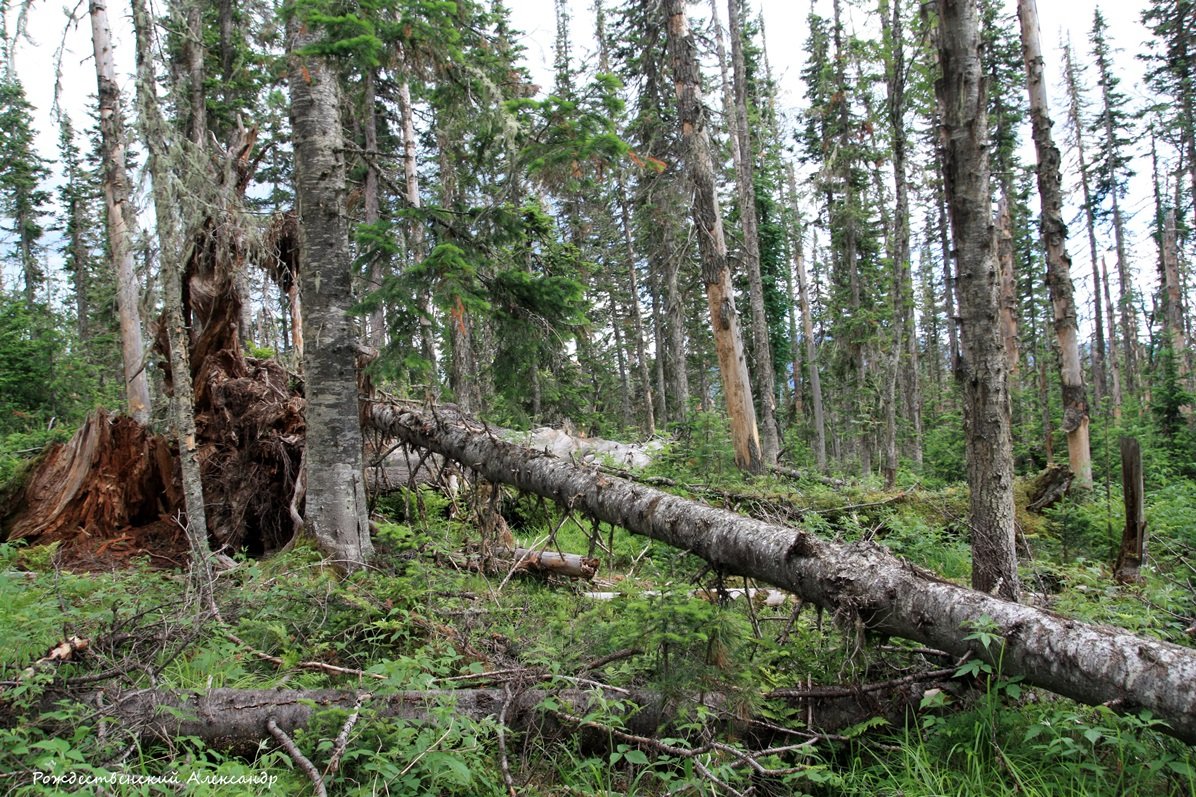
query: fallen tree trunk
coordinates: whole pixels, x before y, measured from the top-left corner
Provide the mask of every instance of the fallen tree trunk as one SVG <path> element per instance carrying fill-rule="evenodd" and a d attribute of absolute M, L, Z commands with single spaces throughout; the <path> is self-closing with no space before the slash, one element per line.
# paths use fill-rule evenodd
<path fill-rule="evenodd" d="M 955 585 L 895 557 L 876 543 L 843 544 L 822 540 L 805 531 L 757 521 L 616 478 L 496 439 L 482 426 L 445 407 L 431 411 L 379 402 L 369 407 L 370 422 L 378 430 L 463 463 L 492 482 L 508 484 L 697 555 L 725 574 L 748 576 L 792 592 L 800 598 L 862 621 L 872 631 L 914 640 L 960 657 L 968 653 L 1001 667 L 1003 675 L 1022 675 L 1026 682 L 1087 704 L 1104 704 L 1123 714 L 1148 710 L 1167 723 L 1172 734 L 1192 744 L 1196 736 L 1196 650 L 1137 636 L 1119 629 L 1080 622 Z M 1004 641 L 989 648 L 967 637 L 976 626 L 985 626 Z"/>
<path fill-rule="evenodd" d="M 337 707 L 352 712 L 362 692 L 353 690 L 324 689 L 302 690 L 218 688 L 204 691 L 137 690 L 116 697 L 108 693 L 101 710 L 109 717 L 136 730 L 141 740 L 195 738 L 224 749 L 256 743 L 265 737 L 267 720 L 272 718 L 287 733 L 307 726 L 316 713 Z M 500 688 L 405 691 L 382 695 L 369 695 L 363 706 L 377 716 L 402 720 L 425 721 L 437 716 L 435 709 L 451 704 L 455 715 L 476 720 L 498 717 L 507 699 L 506 724 L 515 729 L 526 727 L 533 716 L 543 716 L 536 708 L 550 696 L 565 710 L 584 714 L 594 702 L 594 693 L 581 689 L 551 690 L 537 688 L 508 693 Z M 652 733 L 662 718 L 662 700 L 637 694 L 624 720 L 633 732 Z M 607 695 L 612 699 L 628 699 L 621 690 Z"/>
<path fill-rule="evenodd" d="M 119 724 L 145 743 L 191 736 L 218 750 L 254 750 L 267 735 L 270 719 L 286 734 L 307 726 L 318 712 L 338 708 L 350 713 L 360 707 L 377 717 L 418 722 L 441 722 L 445 706 L 452 706 L 454 716 L 480 721 L 501 717 L 506 728 L 546 735 L 575 731 L 574 725 L 560 719 L 586 715 L 600 706 L 613 713 L 623 731 L 651 737 L 677 719 L 678 700 L 651 691 L 610 688 L 541 688 L 496 688 L 435 689 L 379 694 L 364 690 L 336 689 L 293 690 L 216 688 L 202 691 L 150 689 L 85 694 L 74 699 L 100 713 L 103 722 Z M 928 688 L 949 688 L 942 670 L 905 677 L 877 685 L 866 684 L 781 691 L 772 696 L 787 701 L 809 718 L 809 734 L 831 734 L 874 717 L 883 717 L 890 723 L 900 723 L 907 712 L 914 711 Z M 770 721 L 759 725 L 733 708 L 724 694 L 706 693 L 683 704 L 702 703 L 720 723 L 732 726 L 742 736 L 766 741 L 776 729 Z M 593 738 L 590 743 L 602 745 L 604 738 Z"/>

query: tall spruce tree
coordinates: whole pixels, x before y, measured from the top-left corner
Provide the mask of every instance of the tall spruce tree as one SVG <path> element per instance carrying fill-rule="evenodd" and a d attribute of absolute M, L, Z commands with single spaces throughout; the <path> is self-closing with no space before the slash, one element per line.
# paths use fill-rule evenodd
<path fill-rule="evenodd" d="M 1187 172 L 1190 210 L 1193 226 L 1196 230 L 1196 4 L 1190 0 L 1152 0 L 1142 14 L 1142 20 L 1161 46 L 1148 48 L 1140 57 L 1147 62 L 1146 81 L 1156 95 L 1166 100 L 1159 105 L 1164 122 L 1182 155 Z"/>
<path fill-rule="evenodd" d="M 12 237 L 7 259 L 16 264 L 22 276 L 24 302 L 32 314 L 39 303 L 45 301 L 46 275 L 42 264 L 44 221 L 51 195 L 43 186 L 50 176 L 47 164 L 36 151 L 34 130 L 31 124 L 33 109 L 8 59 L 4 58 L 5 65 L 0 66 L 0 211 L 6 223 L 1 229 Z"/>
<path fill-rule="evenodd" d="M 1127 226 L 1123 206 L 1133 174 L 1130 149 L 1133 139 L 1134 124 L 1129 107 L 1129 98 L 1120 88 L 1120 79 L 1113 61 L 1114 49 L 1109 39 L 1108 26 L 1098 7 L 1094 13 L 1090 40 L 1101 97 L 1100 105 L 1091 123 L 1090 131 L 1095 139 L 1093 201 L 1102 216 L 1111 220 L 1114 234 L 1119 290 L 1117 305 L 1119 312 L 1124 387 L 1131 394 L 1135 393 L 1139 379 L 1138 324 L 1135 302 L 1134 278 L 1129 261 Z"/>

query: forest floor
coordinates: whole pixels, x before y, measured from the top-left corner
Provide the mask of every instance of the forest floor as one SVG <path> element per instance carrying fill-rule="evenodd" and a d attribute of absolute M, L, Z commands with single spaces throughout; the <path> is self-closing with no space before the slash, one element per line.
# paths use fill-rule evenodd
<path fill-rule="evenodd" d="M 55 547 L 0 544 L 0 792 L 7 794 L 306 794 L 324 787 L 329 794 L 470 795 L 744 794 L 763 795 L 1196 795 L 1196 751 L 1161 733 L 1149 715 L 1121 716 L 1024 687 L 1018 679 L 897 640 L 881 639 L 773 590 L 735 597 L 759 585 L 719 577 L 690 555 L 566 513 L 534 496 L 501 494 L 502 517 L 519 546 L 593 555 L 602 563 L 592 581 L 516 571 L 500 557 L 479 566 L 493 552 L 490 488 L 450 495 L 425 487 L 385 495 L 374 506 L 378 552 L 372 568 L 341 581 L 305 543 L 263 559 L 242 557 L 217 579 L 216 613 L 195 604 L 182 575 L 147 556 L 125 557 L 109 572 L 65 567 Z M 1109 566 L 1121 534 L 1117 488 L 1037 514 L 1018 509 L 1025 602 L 1189 646 L 1196 607 L 1196 484 L 1176 479 L 1148 492 L 1152 558 L 1139 585 L 1116 585 Z M 945 578 L 966 584 L 969 574 L 965 488 L 909 482 L 888 493 L 875 485 L 739 476 L 718 446 L 688 440 L 667 447 L 642 475 L 685 495 L 843 540 L 872 539 Z M 349 695 L 349 704 L 316 706 L 305 728 L 259 738 L 156 737 L 137 722 L 106 711 L 122 694 L 214 689 Z M 387 717 L 387 698 L 421 695 L 417 716 Z M 474 711 L 467 702 L 483 693 L 496 697 L 497 714 Z M 1019 507 L 1025 507 L 1029 480 L 1019 487 Z"/>

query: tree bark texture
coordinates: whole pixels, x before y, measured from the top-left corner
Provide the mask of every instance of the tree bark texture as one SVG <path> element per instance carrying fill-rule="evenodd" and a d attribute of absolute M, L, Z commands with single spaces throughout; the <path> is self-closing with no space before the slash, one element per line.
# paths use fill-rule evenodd
<path fill-rule="evenodd" d="M 1037 178 L 1042 210 L 1041 223 L 1047 258 L 1047 282 L 1053 309 L 1053 322 L 1060 353 L 1060 373 L 1064 415 L 1063 428 L 1067 436 L 1069 464 L 1075 476 L 1073 485 L 1082 491 L 1092 488 L 1092 469 L 1089 439 L 1089 414 L 1078 340 L 1077 315 L 1070 271 L 1071 259 L 1066 247 L 1067 229 L 1062 216 L 1061 154 L 1052 138 L 1036 0 L 1019 0 L 1018 7 L 1029 96 L 1032 130 L 1037 156 Z"/>
<path fill-rule="evenodd" d="M 376 225 L 381 218 L 380 201 L 380 185 L 378 163 L 378 124 L 376 108 L 376 68 L 365 69 L 362 79 L 361 124 L 364 148 L 365 172 L 362 186 L 363 202 L 363 222 L 367 225 Z M 369 313 L 366 337 L 369 345 L 380 352 L 385 348 L 386 335 L 384 310 L 381 304 Z M 379 289 L 384 278 L 384 257 L 372 257 L 368 265 L 365 290 L 370 293 Z"/>
<path fill-rule="evenodd" d="M 149 151 L 148 165 L 151 172 L 164 306 L 163 320 L 169 345 L 171 403 L 186 512 L 185 529 L 191 552 L 192 578 L 204 602 L 210 598 L 212 574 L 205 501 L 198 450 L 190 353 L 190 337 L 184 321 L 182 291 L 183 236 L 176 213 L 181 201 L 173 169 L 183 169 L 180 157 L 172 164 L 170 134 L 158 104 L 152 52 L 152 21 L 144 0 L 132 0 L 136 45 L 138 115 L 143 138 Z M 192 79 L 196 68 L 190 54 L 188 58 Z M 198 113 L 201 120 L 204 109 L 201 93 Z M 196 186 L 208 176 L 197 175 Z M 193 143 L 202 147 L 203 139 Z M 199 69 L 202 76 L 202 51 Z"/>
<path fill-rule="evenodd" d="M 1084 140 L 1084 125 L 1081 115 L 1080 87 L 1069 43 L 1064 50 L 1064 65 L 1065 83 L 1068 94 L 1068 117 L 1072 129 L 1078 165 L 1093 279 L 1093 292 L 1095 343 L 1092 356 L 1094 399 L 1098 405 L 1103 397 L 1110 394 L 1106 379 L 1106 350 L 1101 295 L 1101 282 L 1095 230 L 1095 217 L 1091 194 L 1091 185 Z"/>
<path fill-rule="evenodd" d="M 150 400 L 147 379 L 143 365 L 144 347 L 139 306 L 139 291 L 134 267 L 130 223 L 135 213 L 130 204 L 131 187 L 126 168 L 126 154 L 120 106 L 120 97 L 105 0 L 90 0 L 89 9 L 97 77 L 103 169 L 103 189 L 105 198 L 110 258 L 116 275 L 118 312 L 126 397 L 129 415 L 142 424 L 148 423 L 150 416 Z"/>
<path fill-rule="evenodd" d="M 749 728 L 740 711 L 720 692 L 688 696 L 682 701 L 646 690 L 543 688 L 499 689 L 495 688 L 436 689 L 377 694 L 359 690 L 335 689 L 283 690 L 219 688 L 204 691 L 149 689 L 120 693 L 86 694 L 79 701 L 124 728 L 132 730 L 144 743 L 188 737 L 198 738 L 213 748 L 249 753 L 257 751 L 270 723 L 286 733 L 308 726 L 317 713 L 337 708 L 349 713 L 360 706 L 374 716 L 417 723 L 437 722 L 444 708 L 451 705 L 454 715 L 481 722 L 501 717 L 506 728 L 546 736 L 582 734 L 583 744 L 599 747 L 612 743 L 600 723 L 587 728 L 573 720 L 600 706 L 621 713 L 622 731 L 642 736 L 658 736 L 662 727 L 676 731 L 680 705 L 700 703 L 718 724 L 745 731 Z M 881 716 L 893 724 L 902 723 L 929 688 L 951 688 L 938 670 L 923 677 L 913 676 L 889 683 L 771 690 L 764 697 L 788 702 L 798 716 L 806 717 L 810 730 L 833 733 Z M 751 599 L 766 604 L 773 596 L 762 597 L 758 589 Z M 551 699 L 558 707 L 550 710 L 544 704 Z M 594 593 L 604 600 L 615 593 Z M 726 596 L 708 596 L 717 601 Z"/>
<path fill-rule="evenodd" d="M 756 204 L 754 173 L 754 151 L 747 113 L 747 82 L 741 16 L 741 0 L 727 0 L 732 59 L 734 112 L 736 122 L 732 131 L 739 144 L 732 150 L 739 152 L 739 161 L 736 165 L 736 182 L 742 220 L 744 265 L 748 280 L 751 315 L 752 352 L 754 357 L 756 388 L 759 394 L 761 447 L 764 467 L 776 465 L 780 447 L 780 440 L 776 414 L 776 395 L 774 370 L 761 271 L 759 228 Z"/>
<path fill-rule="evenodd" d="M 1110 282 L 1105 258 L 1102 256 L 1100 263 L 1100 288 L 1103 292 L 1105 303 L 1107 328 L 1109 332 L 1109 356 L 1108 360 L 1110 368 L 1111 390 L 1113 401 L 1113 413 L 1115 419 L 1120 419 L 1123 396 L 1121 386 L 1121 368 L 1117 348 L 1115 331 L 1115 320 L 1110 288 Z"/>
<path fill-rule="evenodd" d="M 995 227 L 995 246 L 1000 279 L 1000 321 L 1008 375 L 1012 378 L 1018 373 L 1020 359 L 1020 346 L 1018 316 L 1018 301 L 1015 268 L 1012 222 L 1007 195 L 1002 195 L 998 203 Z"/>
<path fill-rule="evenodd" d="M 340 106 L 339 78 L 322 57 L 302 53 L 317 37 L 297 16 L 289 23 L 291 108 L 300 239 L 300 293 L 303 305 L 304 371 L 306 402 L 306 457 L 307 489 L 304 518 L 306 530 L 314 536 L 320 548 L 340 568 L 348 570 L 363 565 L 372 552 L 363 477 L 362 444 L 356 377 L 356 335 L 349 313 L 352 302 L 344 155 Z"/>
<path fill-rule="evenodd" d="M 1018 596 L 1018 583 L 1014 528 L 1013 469 L 1010 399 L 1006 364 L 999 320 L 1000 287 L 994 247 L 988 156 L 988 125 L 975 0 L 939 0 L 939 47 L 942 75 L 936 85 L 943 125 L 945 189 L 958 266 L 962 361 L 957 373 L 962 383 L 968 481 L 970 489 L 969 522 L 972 538 L 972 587 L 1015 601 Z"/>
<path fill-rule="evenodd" d="M 637 273 L 637 265 L 638 259 L 633 239 L 626 187 L 623 175 L 619 173 L 617 184 L 621 232 L 627 260 L 628 283 L 630 296 L 629 300 L 635 345 L 638 372 L 641 385 L 640 403 L 644 414 L 644 433 L 650 437 L 656 434 L 656 426 L 652 381 L 645 349 L 645 335 Z"/>
<path fill-rule="evenodd" d="M 414 111 L 411 98 L 409 80 L 402 80 L 399 86 L 399 100 L 403 134 L 403 161 L 405 197 L 409 207 L 419 209 L 422 205 L 416 155 L 418 147 L 414 122 Z M 427 290 L 422 290 L 418 298 L 421 314 L 419 321 L 422 357 L 429 363 L 433 385 L 438 381 L 438 371 L 434 313 L 431 298 Z M 409 230 L 408 243 L 413 263 L 419 263 L 426 255 L 426 237 L 422 219 L 412 219 Z"/>
<path fill-rule="evenodd" d="M 727 260 L 727 249 L 715 183 L 705 109 L 702 102 L 700 69 L 696 47 L 688 25 L 685 0 L 665 0 L 668 46 L 676 90 L 678 114 L 687 170 L 693 189 L 693 218 L 702 257 L 702 279 L 706 287 L 707 299 L 737 465 L 748 473 L 760 473 L 764 465 L 744 350 Z"/>
<path fill-rule="evenodd" d="M 193 737 L 220 748 L 256 747 L 258 742 L 267 736 L 266 724 L 271 717 L 287 734 L 307 726 L 315 714 L 339 707 L 351 713 L 362 693 L 352 690 L 322 689 L 305 690 L 216 688 L 205 691 L 140 690 L 118 695 L 106 695 L 101 710 L 118 719 L 123 726 L 134 727 L 143 741 Z M 364 705 L 377 716 L 418 722 L 433 719 L 436 708 L 450 704 L 457 715 L 479 720 L 500 716 L 505 701 L 510 701 L 505 714 L 509 726 L 519 729 L 527 727 L 534 721 L 552 723 L 538 706 L 551 696 L 564 711 L 583 716 L 595 700 L 592 692 L 579 689 L 565 690 L 527 689 L 508 694 L 505 690 L 492 688 L 405 691 L 382 695 L 369 695 Z M 630 733 L 654 733 L 662 716 L 663 702 L 658 698 L 639 696 L 626 718 Z M 611 692 L 609 698 L 627 700 L 627 694 Z"/>
<path fill-rule="evenodd" d="M 802 320 L 806 351 L 807 374 L 810 386 L 814 429 L 814 451 L 816 464 L 820 473 L 825 473 L 827 469 L 826 436 L 826 427 L 820 376 L 818 368 L 817 347 L 814 337 L 813 322 L 809 298 L 808 281 L 802 243 L 802 231 L 800 227 L 794 231 L 794 252 L 795 266 L 798 282 L 798 299 Z M 787 177 L 790 196 L 795 208 L 798 198 L 793 165 L 789 164 L 787 170 Z"/>
<path fill-rule="evenodd" d="M 1186 379 L 1189 372 L 1189 355 L 1184 325 L 1183 300 L 1183 293 L 1180 275 L 1176 212 L 1174 208 L 1169 208 L 1165 216 L 1161 244 L 1161 253 L 1160 262 L 1163 291 L 1163 307 L 1164 323 L 1180 377 Z"/>
<path fill-rule="evenodd" d="M 1116 580 L 1125 583 L 1139 581 L 1140 570 L 1145 558 L 1146 536 L 1146 521 L 1144 503 L 1144 476 L 1141 449 L 1138 439 L 1123 436 L 1120 440 L 1120 449 L 1125 517 L 1122 540 L 1114 570 Z"/>
<path fill-rule="evenodd" d="M 907 152 L 907 136 L 905 124 L 906 94 L 906 72 L 904 22 L 902 4 L 899 0 L 882 0 L 879 9 L 887 42 L 886 83 L 886 110 L 892 137 L 894 196 L 895 205 L 893 297 L 894 321 L 894 368 L 888 379 L 895 380 L 899 373 L 904 379 L 906 400 L 913 435 L 911 455 L 919 469 L 922 462 L 922 401 L 919 380 L 919 351 L 914 316 Z M 895 483 L 897 464 L 897 447 L 895 423 L 896 385 L 891 385 L 886 412 L 886 447 L 885 477 L 887 486 Z M 905 369 L 900 369 L 902 347 L 904 347 Z"/>
<path fill-rule="evenodd" d="M 434 411 L 374 403 L 369 416 L 374 428 L 474 468 L 485 478 L 549 498 L 603 521 L 692 553 L 710 563 L 719 573 L 747 576 L 791 592 L 802 599 L 854 617 L 876 632 L 907 638 L 962 657 L 966 652 L 992 662 L 999 654 L 1005 675 L 1023 675 L 1027 682 L 1088 704 L 1106 704 L 1127 714 L 1147 709 L 1170 724 L 1172 734 L 1193 742 L 1196 736 L 1196 651 L 1136 636 L 1120 630 L 1082 623 L 946 582 L 895 557 L 874 543 L 841 544 L 822 540 L 803 530 L 755 520 L 608 475 L 502 441 L 446 407 Z M 972 625 L 984 617 L 991 618 L 1004 642 L 1003 651 L 986 651 L 977 641 L 964 639 Z"/>

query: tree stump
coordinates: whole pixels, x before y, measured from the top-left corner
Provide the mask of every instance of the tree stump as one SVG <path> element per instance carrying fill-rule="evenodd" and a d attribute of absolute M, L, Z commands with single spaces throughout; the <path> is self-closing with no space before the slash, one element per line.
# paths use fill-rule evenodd
<path fill-rule="evenodd" d="M 1146 522 L 1144 510 L 1144 479 L 1140 444 L 1136 438 L 1121 437 L 1120 444 L 1125 514 L 1125 522 L 1122 540 L 1114 571 L 1115 579 L 1121 583 L 1133 583 L 1141 580 L 1140 569 L 1145 557 L 1146 533 Z"/>

